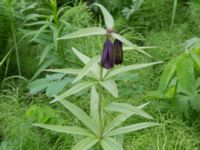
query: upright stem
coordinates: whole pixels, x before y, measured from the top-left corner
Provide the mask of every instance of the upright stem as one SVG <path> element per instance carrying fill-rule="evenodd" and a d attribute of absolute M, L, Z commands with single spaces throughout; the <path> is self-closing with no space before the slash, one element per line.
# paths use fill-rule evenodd
<path fill-rule="evenodd" d="M 103 122 L 102 109 L 101 105 L 102 97 L 102 90 L 101 89 L 103 88 L 99 87 L 99 98 L 98 111 L 99 119 L 100 131 L 100 135 L 99 136 L 101 140 L 103 137 Z M 102 81 L 103 77 L 103 69 L 101 65 L 100 70 L 100 81 Z"/>

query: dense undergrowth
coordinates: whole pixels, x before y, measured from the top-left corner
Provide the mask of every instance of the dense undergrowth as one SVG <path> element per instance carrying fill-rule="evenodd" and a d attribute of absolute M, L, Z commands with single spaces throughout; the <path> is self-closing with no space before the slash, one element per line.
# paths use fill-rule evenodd
<path fill-rule="evenodd" d="M 199 16 L 200 8 L 200 0 L 182 0 L 178 1 L 176 15 L 173 26 L 171 26 L 171 21 L 173 5 L 173 0 L 145 0 L 141 7 L 127 18 L 127 12 L 121 11 L 126 8 L 130 8 L 132 1 L 123 2 L 121 1 L 107 1 L 101 0 L 97 2 L 104 4 L 112 13 L 116 21 L 116 28 L 121 30 L 123 35 L 133 42 L 141 46 L 155 46 L 154 48 L 145 50 L 154 58 L 150 58 L 133 51 L 126 52 L 124 56 L 124 64 L 144 63 L 156 60 L 161 60 L 165 63 L 135 72 L 131 72 L 119 77 L 124 79 L 124 81 L 117 81 L 120 88 L 120 95 L 118 99 L 113 98 L 108 94 L 104 93 L 104 97 L 107 101 L 102 104 L 105 105 L 110 101 L 125 102 L 135 105 L 139 105 L 145 102 L 151 103 L 144 109 L 154 117 L 154 121 L 160 123 L 160 126 L 128 134 L 124 139 L 124 150 L 200 150 L 200 122 L 199 117 L 193 119 L 187 119 L 181 114 L 177 113 L 172 99 L 160 99 L 149 97 L 147 92 L 158 89 L 161 74 L 163 70 L 163 66 L 173 58 L 179 55 L 185 51 L 183 43 L 187 40 L 191 38 L 200 36 L 200 20 Z M 0 92 L 0 150 L 62 150 L 71 149 L 79 139 L 71 135 L 61 134 L 32 126 L 33 123 L 49 123 L 61 125 L 81 125 L 79 121 L 68 112 L 59 104 L 49 104 L 51 98 L 46 97 L 44 93 L 39 93 L 35 95 L 30 95 L 27 86 L 30 79 L 36 74 L 38 78 L 46 75 L 42 70 L 38 73 L 39 68 L 44 67 L 42 63 L 38 65 L 43 55 L 47 44 L 54 42 L 53 28 L 49 27 L 42 33 L 37 35 L 37 31 L 40 30 L 43 24 L 39 24 L 34 27 L 27 25 L 27 20 L 22 20 L 36 10 L 31 0 L 27 0 L 27 6 L 32 6 L 33 8 L 24 13 L 19 10 L 23 8 L 23 0 L 20 1 L 22 5 L 15 5 L 19 1 L 3 0 L 4 1 L 10 2 L 12 10 L 9 20 L 5 13 L 9 11 L 4 3 L 0 1 L 0 8 L 0 60 L 3 60 L 8 53 L 10 49 L 15 49 L 0 66 L 1 91 Z M 77 68 L 84 65 L 78 62 L 71 51 L 71 47 L 75 47 L 91 57 L 101 53 L 101 50 L 103 38 L 99 37 L 88 37 L 83 39 L 68 40 L 58 44 L 58 51 L 53 51 L 45 55 L 44 64 L 54 59 L 58 61 L 52 61 L 46 67 L 56 68 L 71 67 Z M 58 25 L 62 30 L 59 34 L 68 33 L 87 27 L 91 25 L 102 26 L 102 20 L 99 11 L 89 4 L 97 1 L 85 2 L 72 1 L 66 4 L 62 0 L 58 2 L 59 6 L 66 6 L 65 22 L 66 28 Z M 83 93 L 78 94 L 69 99 L 87 112 L 89 105 L 88 97 Z M 38 5 L 45 8 L 51 9 L 46 1 L 37 0 Z M 124 125 L 143 120 L 142 118 L 132 118 L 125 122 Z M 16 55 L 17 50 L 19 55 L 19 65 Z M 107 114 L 108 118 L 113 118 L 113 115 Z M 60 56 L 59 50 L 64 53 Z M 40 43 L 44 40 L 48 43 Z M 29 32 L 34 33 L 26 36 Z M 48 39 L 43 39 L 46 35 Z M 21 76 L 18 75 L 21 71 Z"/>

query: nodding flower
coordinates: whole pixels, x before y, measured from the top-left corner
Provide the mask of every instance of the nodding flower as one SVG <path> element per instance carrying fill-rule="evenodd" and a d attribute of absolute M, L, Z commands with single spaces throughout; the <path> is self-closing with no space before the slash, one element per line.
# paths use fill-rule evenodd
<path fill-rule="evenodd" d="M 107 38 L 104 44 L 102 56 L 101 61 L 102 68 L 103 67 L 107 69 L 110 69 L 114 67 L 114 61 L 115 63 L 114 58 L 114 54 L 113 45 L 109 38 Z"/>
<path fill-rule="evenodd" d="M 115 63 L 116 65 L 124 63 L 123 62 L 123 53 L 122 42 L 117 39 L 115 39 L 114 44 L 114 53 Z"/>

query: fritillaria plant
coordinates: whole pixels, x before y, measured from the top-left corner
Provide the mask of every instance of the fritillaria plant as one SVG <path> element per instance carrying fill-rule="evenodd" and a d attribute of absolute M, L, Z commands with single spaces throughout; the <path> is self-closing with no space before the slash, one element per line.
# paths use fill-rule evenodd
<path fill-rule="evenodd" d="M 152 119 L 154 118 L 143 110 L 143 109 L 148 103 L 136 107 L 126 103 L 118 103 L 114 102 L 102 107 L 102 101 L 104 98 L 102 93 L 106 91 L 116 98 L 118 97 L 118 89 L 115 80 L 116 77 L 127 72 L 147 67 L 160 63 L 162 62 L 157 62 L 124 66 L 119 64 L 123 64 L 123 51 L 130 49 L 134 49 L 144 54 L 149 56 L 142 48 L 135 45 L 120 35 L 113 31 L 114 20 L 106 8 L 99 4 L 94 5 L 99 6 L 104 16 L 104 18 L 107 29 L 104 29 L 99 27 L 95 27 L 83 29 L 59 38 L 59 40 L 64 39 L 69 39 L 92 35 L 105 35 L 106 39 L 103 48 L 102 54 L 91 58 L 74 48 L 72 48 L 73 53 L 84 63 L 84 67 L 80 69 L 50 69 L 45 71 L 57 73 L 62 73 L 66 75 L 70 74 L 75 76 L 72 87 L 58 95 L 57 94 L 51 103 L 59 102 L 81 121 L 86 128 L 45 124 L 33 124 L 36 126 L 59 132 L 82 136 L 81 140 L 71 149 L 76 150 L 87 150 L 96 147 L 106 150 L 123 150 L 122 139 L 124 134 L 139 130 L 153 126 L 158 125 L 158 123 L 152 122 L 144 122 L 121 127 L 122 124 L 129 118 L 134 115 L 142 116 L 147 119 Z M 68 100 L 71 96 L 85 89 L 91 89 L 90 108 L 90 116 L 80 108 Z M 106 125 L 104 118 L 104 111 L 119 113 L 117 117 L 110 121 Z M 111 42 L 110 36 L 115 37 L 114 43 Z M 123 48 L 122 43 L 128 46 Z"/>

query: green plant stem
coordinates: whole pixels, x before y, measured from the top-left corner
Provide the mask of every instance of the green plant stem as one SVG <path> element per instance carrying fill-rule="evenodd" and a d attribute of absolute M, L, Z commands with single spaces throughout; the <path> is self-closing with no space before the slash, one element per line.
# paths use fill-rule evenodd
<path fill-rule="evenodd" d="M 173 7 L 172 17 L 171 22 L 170 28 L 172 28 L 173 27 L 176 14 L 177 6 L 178 0 L 174 0 Z"/>
<path fill-rule="evenodd" d="M 19 75 L 21 76 L 21 69 L 19 56 L 19 52 L 17 44 L 16 35 L 16 34 L 14 23 L 13 19 L 14 20 L 12 13 L 12 8 L 10 7 L 12 7 L 10 3 L 9 6 L 9 18 L 11 26 L 11 30 L 12 38 L 13 42 L 16 55 L 17 66 Z"/>
<path fill-rule="evenodd" d="M 102 100 L 102 90 L 101 89 L 103 88 L 99 87 L 99 97 L 98 112 L 99 119 L 100 131 L 99 135 L 100 134 L 99 136 L 100 140 L 103 138 L 103 123 L 102 108 L 101 104 Z M 103 69 L 101 65 L 100 72 L 100 83 L 103 79 L 102 80 L 103 73 Z"/>

